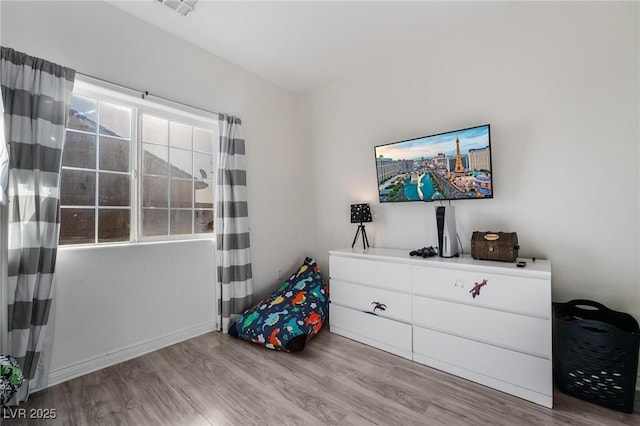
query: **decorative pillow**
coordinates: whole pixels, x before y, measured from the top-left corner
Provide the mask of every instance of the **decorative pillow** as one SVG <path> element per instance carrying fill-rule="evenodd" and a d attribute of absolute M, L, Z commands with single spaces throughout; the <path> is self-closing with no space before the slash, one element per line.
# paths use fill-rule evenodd
<path fill-rule="evenodd" d="M 229 329 L 229 334 L 235 337 L 263 345 L 271 349 L 287 351 L 299 351 L 303 350 L 308 340 L 318 333 L 322 326 L 328 313 L 329 291 L 315 261 L 308 256 L 298 270 L 274 292 L 262 301 L 239 316 Z"/>

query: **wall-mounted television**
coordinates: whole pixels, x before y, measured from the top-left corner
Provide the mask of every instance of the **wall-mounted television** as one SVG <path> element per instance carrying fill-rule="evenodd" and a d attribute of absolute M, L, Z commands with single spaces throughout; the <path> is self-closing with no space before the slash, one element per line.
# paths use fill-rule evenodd
<path fill-rule="evenodd" d="M 392 202 L 428 201 L 493 198 L 490 124 L 474 127 L 376 146 L 375 153 L 379 198 L 381 203 Z"/>

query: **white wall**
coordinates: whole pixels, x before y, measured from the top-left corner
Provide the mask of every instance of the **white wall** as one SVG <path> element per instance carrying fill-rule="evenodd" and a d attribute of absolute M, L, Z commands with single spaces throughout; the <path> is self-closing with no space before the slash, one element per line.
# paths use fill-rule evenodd
<path fill-rule="evenodd" d="M 469 253 L 471 235 L 474 230 L 517 231 L 523 256 L 551 259 L 554 301 L 566 301 L 572 298 L 589 298 L 640 317 L 639 235 L 639 44 L 638 3 L 584 2 L 525 2 L 512 4 L 497 15 L 435 34 L 416 35 L 416 43 L 360 72 L 341 78 L 304 96 L 304 116 L 313 153 L 316 198 L 321 204 L 317 210 L 318 252 L 323 254 L 322 266 L 327 264 L 327 250 L 350 245 L 356 227 L 348 222 L 350 202 L 372 202 L 374 222 L 366 226 L 374 246 L 413 249 L 437 243 L 433 203 L 378 204 L 373 146 L 491 122 L 495 199 L 456 201 L 457 226 L 465 252 Z"/>
<path fill-rule="evenodd" d="M 59 250 L 56 278 L 54 345 L 51 363 L 51 385 L 61 381 L 164 346 L 212 330 L 216 321 L 212 307 L 214 299 L 215 269 L 212 257 L 215 243 L 211 240 L 193 240 L 188 242 L 152 243 L 120 246 L 64 247 Z"/>
<path fill-rule="evenodd" d="M 250 216 L 254 284 L 257 298 L 269 292 L 277 285 L 276 274 L 279 268 L 286 274 L 310 254 L 311 240 L 300 236 L 309 222 L 307 210 L 312 198 L 303 191 L 310 180 L 303 161 L 297 117 L 298 105 L 296 96 L 237 67 L 190 45 L 111 6 L 98 2 L 3 2 L 1 29 L 3 45 L 74 68 L 80 72 L 204 109 L 236 115 L 242 118 L 247 146 L 249 212 Z M 212 279 L 213 245 L 200 242 L 132 247 L 124 251 L 119 247 L 105 247 L 98 249 L 61 249 L 59 253 L 56 307 L 57 315 L 52 372 L 70 371 L 79 363 L 106 356 L 117 349 L 129 354 L 132 343 L 165 338 L 190 327 L 195 331 L 205 321 L 210 321 L 213 306 Z M 186 271 L 189 275 L 182 281 L 175 271 Z"/>

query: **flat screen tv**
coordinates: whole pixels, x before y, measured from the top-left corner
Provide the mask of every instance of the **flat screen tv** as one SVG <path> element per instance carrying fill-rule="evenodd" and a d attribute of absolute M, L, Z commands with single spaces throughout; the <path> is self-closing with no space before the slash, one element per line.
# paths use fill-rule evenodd
<path fill-rule="evenodd" d="M 427 201 L 473 199 L 493 198 L 491 154 L 490 124 L 479 126 L 376 146 L 375 153 L 379 198 L 381 203 L 392 202 Z"/>

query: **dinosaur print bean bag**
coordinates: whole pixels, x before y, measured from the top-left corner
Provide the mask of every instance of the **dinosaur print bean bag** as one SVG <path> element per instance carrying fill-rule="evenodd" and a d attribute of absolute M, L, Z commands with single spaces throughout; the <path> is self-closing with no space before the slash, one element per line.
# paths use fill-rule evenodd
<path fill-rule="evenodd" d="M 253 307 L 247 310 L 232 323 L 228 331 L 232 336 L 259 344 L 271 349 L 292 352 L 303 350 L 306 344 L 321 328 L 328 314 L 329 292 L 328 286 L 325 282 L 315 261 L 307 257 L 299 269 L 272 294 Z"/>

